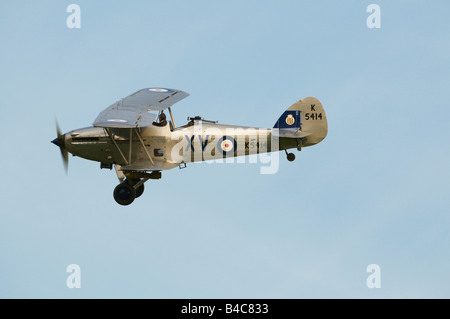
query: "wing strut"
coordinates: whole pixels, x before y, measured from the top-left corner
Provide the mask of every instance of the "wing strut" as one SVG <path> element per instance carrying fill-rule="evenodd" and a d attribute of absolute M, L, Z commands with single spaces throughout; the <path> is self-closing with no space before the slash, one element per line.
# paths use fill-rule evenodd
<path fill-rule="evenodd" d="M 148 152 L 142 139 L 139 133 L 137 127 L 136 130 L 136 135 L 137 135 L 144 150 L 149 159 L 153 166 L 155 166 L 154 162 L 152 158 Z"/>
<path fill-rule="evenodd" d="M 132 158 L 132 138 L 133 128 L 130 128 L 129 146 L 129 163 L 131 166 Z"/>
<path fill-rule="evenodd" d="M 176 127 L 173 117 L 170 105 L 168 108 L 168 109 L 171 119 L 173 125 L 173 129 L 177 128 Z"/>
<path fill-rule="evenodd" d="M 122 157 L 124 161 L 127 164 L 125 165 L 129 165 L 129 164 L 126 158 L 118 146 L 114 139 L 114 138 L 111 133 L 109 128 L 104 128 L 111 140 Z"/>

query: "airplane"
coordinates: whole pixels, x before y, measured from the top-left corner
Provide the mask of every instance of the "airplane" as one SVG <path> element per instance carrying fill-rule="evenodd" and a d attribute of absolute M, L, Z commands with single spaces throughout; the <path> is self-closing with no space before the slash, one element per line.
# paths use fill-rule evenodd
<path fill-rule="evenodd" d="M 285 151 L 288 161 L 295 161 L 295 154 L 286 150 L 296 148 L 299 152 L 302 148 L 318 144 L 326 137 L 328 130 L 326 114 L 320 101 L 313 97 L 301 99 L 285 110 L 275 123 L 274 128 L 258 128 L 219 124 L 215 121 L 205 120 L 199 116 L 188 118 L 187 124 L 177 127 L 170 107 L 190 95 L 180 90 L 156 87 L 142 89 L 120 100 L 103 110 L 94 121 L 91 127 L 76 129 L 63 135 L 56 121 L 57 137 L 51 142 L 60 148 L 66 173 L 68 168 L 68 153 L 85 159 L 100 162 L 100 169 L 110 169 L 114 168 L 120 183 L 114 188 L 113 197 L 117 203 L 124 206 L 129 205 L 144 193 L 144 183 L 151 179 L 161 179 L 162 171 L 178 167 L 183 168 L 189 163 L 272 152 Z M 171 117 L 169 121 L 165 114 L 166 109 Z"/>

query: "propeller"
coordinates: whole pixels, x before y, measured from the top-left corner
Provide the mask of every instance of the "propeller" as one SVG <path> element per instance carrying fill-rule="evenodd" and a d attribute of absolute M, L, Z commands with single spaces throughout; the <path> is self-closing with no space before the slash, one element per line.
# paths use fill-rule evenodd
<path fill-rule="evenodd" d="M 63 160 L 63 163 L 66 174 L 67 174 L 68 170 L 68 152 L 65 148 L 65 135 L 61 133 L 61 131 L 57 120 L 55 119 L 56 124 L 57 138 L 52 141 L 51 142 L 60 148 L 61 155 Z"/>

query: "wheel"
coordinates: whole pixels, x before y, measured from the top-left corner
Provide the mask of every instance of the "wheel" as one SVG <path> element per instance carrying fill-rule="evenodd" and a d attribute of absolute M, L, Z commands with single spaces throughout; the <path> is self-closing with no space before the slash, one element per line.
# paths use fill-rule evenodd
<path fill-rule="evenodd" d="M 128 205 L 132 203 L 136 197 L 136 192 L 132 186 L 127 183 L 124 182 L 116 186 L 113 193 L 114 197 L 114 198 L 118 204 L 123 205 Z"/>
<path fill-rule="evenodd" d="M 143 184 L 140 186 L 135 190 L 136 194 L 136 198 L 140 197 L 143 194 L 144 190 L 144 184 Z"/>
<path fill-rule="evenodd" d="M 292 161 L 291 162 L 295 160 L 295 154 L 293 153 L 288 153 L 287 156 L 288 161 Z"/>
<path fill-rule="evenodd" d="M 144 184 L 143 184 L 136 189 L 135 190 L 136 194 L 135 198 L 137 198 L 141 196 L 143 194 L 144 190 Z M 133 186 L 141 180 L 139 179 L 126 179 L 125 182 L 131 186 Z"/>

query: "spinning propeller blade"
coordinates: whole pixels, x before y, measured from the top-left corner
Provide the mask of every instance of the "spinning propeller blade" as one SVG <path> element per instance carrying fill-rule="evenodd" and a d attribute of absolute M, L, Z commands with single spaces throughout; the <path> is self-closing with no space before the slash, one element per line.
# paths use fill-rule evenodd
<path fill-rule="evenodd" d="M 66 149 L 65 148 L 65 135 L 61 133 L 61 131 L 57 120 L 55 119 L 56 124 L 57 138 L 52 141 L 51 142 L 60 148 L 61 155 L 63 160 L 63 163 L 66 174 L 67 174 L 68 170 L 68 153 Z"/>

